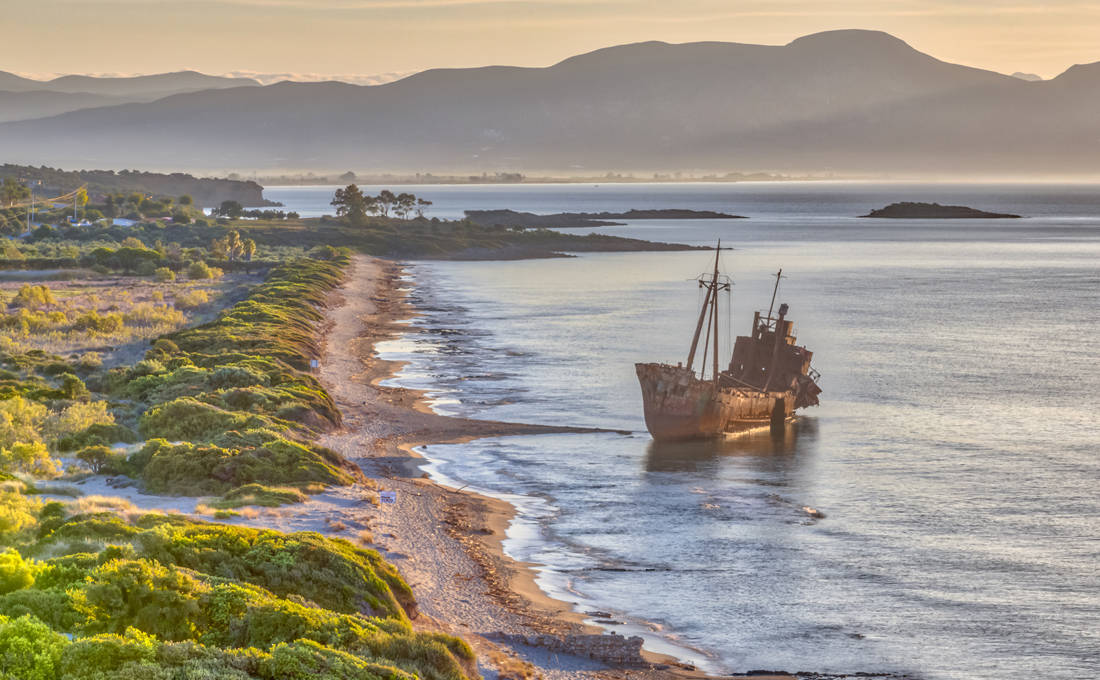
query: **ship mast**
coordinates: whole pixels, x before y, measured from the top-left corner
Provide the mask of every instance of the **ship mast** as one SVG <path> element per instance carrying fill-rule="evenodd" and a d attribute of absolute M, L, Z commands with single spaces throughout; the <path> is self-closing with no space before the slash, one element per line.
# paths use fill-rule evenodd
<path fill-rule="evenodd" d="M 698 278 L 699 286 L 707 288 L 692 341 L 687 362 L 687 369 L 692 370 L 700 336 L 703 334 L 703 324 L 706 319 L 708 325 L 701 362 L 703 367 L 700 377 L 701 379 L 705 370 L 712 329 L 713 329 L 712 372 L 712 378 L 716 383 L 719 377 L 718 362 L 718 293 L 722 291 L 730 291 L 730 284 L 728 280 L 723 281 L 719 271 L 719 260 L 721 248 L 721 243 L 719 238 L 717 246 L 713 273 L 708 280 L 704 274 Z"/>
<path fill-rule="evenodd" d="M 773 295 L 769 307 L 768 316 L 768 320 L 770 321 L 775 301 L 777 294 L 778 287 L 782 276 L 782 271 L 781 267 L 775 275 L 776 281 L 773 291 Z"/>

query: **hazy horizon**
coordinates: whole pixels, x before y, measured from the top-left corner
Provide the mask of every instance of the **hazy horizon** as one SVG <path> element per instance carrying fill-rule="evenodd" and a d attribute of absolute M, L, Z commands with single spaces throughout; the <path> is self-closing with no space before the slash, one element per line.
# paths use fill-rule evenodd
<path fill-rule="evenodd" d="M 590 3 L 573 0 L 320 0 L 185 0 L 168 4 L 126 0 L 42 0 L 35 2 L 19 0 L 6 9 L 7 19 L 21 30 L 6 38 L 0 69 L 41 80 L 66 74 L 126 76 L 188 70 L 212 74 L 298 80 L 334 79 L 363 84 L 383 82 L 432 68 L 458 68 L 490 65 L 547 66 L 571 56 L 613 45 L 654 40 L 674 43 L 712 41 L 782 45 L 800 36 L 828 30 L 855 28 L 885 31 L 942 60 L 1006 74 L 1024 72 L 1050 79 L 1074 65 L 1100 60 L 1094 37 L 1100 30 L 1100 4 L 1065 0 L 1038 5 L 1010 0 L 985 0 L 964 6 L 908 0 L 881 3 L 859 0 L 823 4 L 800 0 L 740 3 L 736 9 L 715 0 L 688 0 L 675 6 L 630 0 L 606 0 Z M 89 30 L 97 36 L 96 49 L 86 49 Z"/>

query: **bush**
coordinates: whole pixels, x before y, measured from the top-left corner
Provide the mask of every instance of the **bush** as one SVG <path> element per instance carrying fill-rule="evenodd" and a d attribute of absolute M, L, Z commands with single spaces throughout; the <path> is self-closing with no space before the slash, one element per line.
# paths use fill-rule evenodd
<path fill-rule="evenodd" d="M 282 485 L 316 483 L 346 485 L 354 482 L 357 471 L 341 468 L 341 461 L 326 457 L 324 450 L 281 438 L 274 434 L 264 434 L 262 443 L 241 442 L 245 435 L 235 436 L 231 433 L 212 444 L 197 444 L 186 442 L 171 444 L 163 439 L 151 439 L 142 450 L 132 455 L 128 462 L 139 473 L 146 489 L 151 492 L 192 495 L 225 493 L 234 488 L 250 484 Z"/>
<path fill-rule="evenodd" d="M 16 550 L 9 548 L 0 554 L 0 595 L 27 588 L 34 584 L 36 569 L 36 565 L 31 561 L 25 560 Z"/>
<path fill-rule="evenodd" d="M 10 543 L 21 534 L 35 526 L 37 521 L 36 513 L 40 504 L 15 491 L 9 490 L 0 491 L 0 541 Z"/>
<path fill-rule="evenodd" d="M 176 273 L 167 267 L 159 267 L 154 270 L 153 276 L 156 281 L 162 283 L 170 283 L 176 280 Z"/>
<path fill-rule="evenodd" d="M 102 366 L 102 357 L 100 353 L 92 351 L 88 351 L 81 355 L 77 364 L 77 368 L 83 371 L 90 371 L 98 369 Z"/>
<path fill-rule="evenodd" d="M 109 412 L 106 401 L 92 401 L 90 402 L 77 402 L 68 406 L 61 411 L 50 415 L 45 421 L 43 428 L 43 433 L 48 439 L 57 440 L 70 437 L 98 425 L 108 427 L 114 425 L 114 416 Z"/>
<path fill-rule="evenodd" d="M 253 483 L 236 488 L 223 495 L 221 499 L 211 504 L 214 508 L 225 509 L 231 509 L 251 505 L 267 507 L 273 507 L 306 501 L 308 497 L 298 489 L 287 487 L 271 487 Z"/>
<path fill-rule="evenodd" d="M 98 446 L 107 447 L 120 443 L 130 444 L 139 441 L 137 434 L 127 427 L 122 425 L 111 423 L 96 423 L 80 431 L 62 437 L 57 440 L 56 449 L 63 452 L 73 451 L 85 448 Z"/>
<path fill-rule="evenodd" d="M 199 401 L 191 397 L 184 397 L 152 407 L 141 416 L 139 430 L 148 439 L 159 437 L 175 441 L 207 441 L 227 430 L 261 426 L 265 424 L 252 416 L 231 412 Z"/>
<path fill-rule="evenodd" d="M 70 374 L 63 374 L 61 380 L 60 391 L 64 398 L 72 400 L 87 396 L 89 393 L 85 383 L 77 376 Z"/>
<path fill-rule="evenodd" d="M 124 635 L 98 635 L 76 640 L 64 649 L 60 665 L 61 676 L 67 680 L 107 680 L 111 678 L 123 678 L 121 671 L 126 668 L 132 669 L 144 667 L 145 677 L 161 680 L 154 675 L 157 644 L 151 636 L 131 628 L 126 630 Z M 136 680 L 144 676 L 132 673 L 126 680 Z"/>
<path fill-rule="evenodd" d="M 154 341 L 152 345 L 153 349 L 165 354 L 170 355 L 178 353 L 179 349 L 175 343 L 167 339 L 161 338 Z"/>
<path fill-rule="evenodd" d="M 206 262 L 200 260 L 190 264 L 187 269 L 188 278 L 192 280 L 206 280 L 220 278 L 224 272 L 220 269 L 214 267 L 210 267 Z"/>
<path fill-rule="evenodd" d="M 133 366 L 130 372 L 134 377 L 151 376 L 162 373 L 166 370 L 163 364 L 154 359 L 144 359 Z"/>
<path fill-rule="evenodd" d="M 36 477 L 53 477 L 59 474 L 57 463 L 50 455 L 45 445 L 41 442 L 17 442 L 6 448 L 0 448 L 0 472 L 11 474 L 16 473 L 26 474 Z M 1 527 L 4 520 L 0 520 Z"/>
<path fill-rule="evenodd" d="M 69 643 L 65 636 L 53 631 L 45 624 L 31 616 L 22 616 L 13 620 L 6 617 L 0 617 L 0 667 L 5 678 L 24 680 L 55 680 L 58 676 L 61 658 Z"/>
<path fill-rule="evenodd" d="M 195 290 L 183 291 L 176 294 L 174 301 L 174 305 L 179 309 L 194 309 L 200 307 L 209 303 L 209 294 L 206 290 L 197 289 Z"/>
<path fill-rule="evenodd" d="M 0 596 L 0 615 L 13 618 L 29 615 L 33 616 L 54 629 L 64 632 L 73 632 L 82 618 L 73 608 L 70 597 L 64 590 L 56 588 L 41 589 L 36 580 L 35 587 L 16 591 Z M 0 659 L 0 667 L 4 663 Z"/>
<path fill-rule="evenodd" d="M 11 302 L 11 306 L 23 308 L 34 311 L 44 306 L 57 304 L 52 292 L 46 285 L 40 285 L 24 284 L 20 289 Z"/>
<path fill-rule="evenodd" d="M 124 472 L 126 455 L 115 451 L 107 446 L 95 445 L 82 448 L 75 457 L 89 468 L 95 474 L 105 473 L 116 474 Z"/>
<path fill-rule="evenodd" d="M 80 314 L 74 321 L 72 326 L 73 330 L 107 335 L 116 333 L 122 330 L 124 326 L 123 316 L 117 312 L 113 312 L 101 315 L 97 310 L 90 310 Z"/>

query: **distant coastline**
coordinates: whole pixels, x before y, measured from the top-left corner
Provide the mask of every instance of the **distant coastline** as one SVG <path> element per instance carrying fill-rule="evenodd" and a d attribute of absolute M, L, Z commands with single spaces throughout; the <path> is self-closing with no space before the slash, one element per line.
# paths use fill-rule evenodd
<path fill-rule="evenodd" d="M 490 228 L 494 226 L 532 228 L 583 228 L 607 226 L 619 226 L 624 223 L 616 220 L 652 220 L 665 219 L 686 220 L 709 219 L 744 219 L 744 216 L 706 210 L 676 209 L 632 209 L 621 212 L 565 212 L 549 214 L 538 214 L 507 209 L 498 210 L 465 210 L 467 220 Z"/>
<path fill-rule="evenodd" d="M 517 172 L 504 172 L 475 174 L 391 173 L 359 173 L 350 172 L 319 175 L 313 173 L 276 175 L 248 174 L 246 178 L 265 186 L 331 186 L 353 182 L 365 185 L 470 185 L 495 184 L 654 184 L 700 183 L 784 182 L 833 181 L 844 178 L 831 175 L 787 175 L 758 172 L 748 173 L 735 172 L 725 173 L 686 174 L 677 172 L 645 174 L 611 172 L 601 175 L 528 175 Z M 229 179 L 244 179 L 246 175 L 231 173 Z"/>

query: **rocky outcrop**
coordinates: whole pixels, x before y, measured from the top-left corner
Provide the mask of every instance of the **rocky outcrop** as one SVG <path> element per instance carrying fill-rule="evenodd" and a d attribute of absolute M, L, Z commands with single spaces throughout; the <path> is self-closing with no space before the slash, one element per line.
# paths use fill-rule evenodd
<path fill-rule="evenodd" d="M 964 206 L 950 206 L 937 203 L 905 202 L 899 202 L 871 212 L 860 217 L 875 218 L 920 219 L 988 219 L 1019 218 L 1021 215 L 987 212 Z"/>

